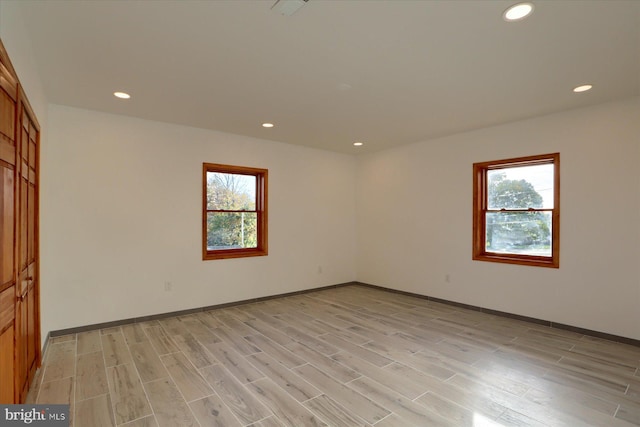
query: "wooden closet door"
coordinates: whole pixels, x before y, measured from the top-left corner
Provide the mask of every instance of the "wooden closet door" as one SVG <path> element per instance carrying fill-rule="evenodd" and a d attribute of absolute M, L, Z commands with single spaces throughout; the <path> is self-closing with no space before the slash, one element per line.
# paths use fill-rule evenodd
<path fill-rule="evenodd" d="M 39 328 L 39 308 L 37 251 L 37 218 L 38 208 L 37 203 L 38 179 L 37 172 L 39 129 L 28 105 L 21 95 L 18 112 L 20 119 L 20 134 L 17 146 L 18 152 L 18 178 L 17 186 L 19 225 L 18 246 L 19 250 L 18 267 L 18 299 L 16 308 L 19 337 L 18 342 L 18 359 L 19 367 L 18 390 L 21 402 L 25 398 L 39 362 L 40 357 Z"/>
<path fill-rule="evenodd" d="M 0 403 L 7 404 L 16 403 L 16 395 L 14 387 L 16 322 L 15 317 L 16 290 L 15 281 L 15 236 L 16 208 L 15 203 L 16 179 L 16 144 L 15 140 L 16 128 L 17 82 L 0 60 Z"/>

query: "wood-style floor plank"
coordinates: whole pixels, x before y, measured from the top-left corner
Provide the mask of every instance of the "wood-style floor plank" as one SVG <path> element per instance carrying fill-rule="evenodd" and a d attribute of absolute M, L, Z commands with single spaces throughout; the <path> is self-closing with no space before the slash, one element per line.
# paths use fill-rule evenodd
<path fill-rule="evenodd" d="M 258 422 L 252 424 L 246 427 L 283 427 L 283 424 L 279 422 L 277 418 L 275 416 L 271 416 L 269 417 L 264 419 Z"/>
<path fill-rule="evenodd" d="M 250 383 L 265 376 L 249 362 L 239 353 L 225 343 L 219 342 L 220 343 L 205 344 L 206 347 L 222 365 L 226 367 L 241 383 Z"/>
<path fill-rule="evenodd" d="M 88 353 L 90 353 L 98 351 L 102 351 L 101 335 L 99 330 L 90 331 L 77 334 L 77 355 Z"/>
<path fill-rule="evenodd" d="M 108 387 L 104 360 L 102 351 L 82 354 L 77 357 L 76 366 L 76 400 L 82 400 L 109 393 Z"/>
<path fill-rule="evenodd" d="M 180 393 L 178 389 L 171 379 L 166 378 L 149 382 L 143 384 L 157 421 L 160 427 L 174 427 L 178 426 L 191 427 L 198 427 L 199 425 L 189 407 Z"/>
<path fill-rule="evenodd" d="M 189 404 L 189 406 L 193 412 L 201 426 L 214 427 L 239 427 L 243 426 L 217 395 L 211 395 L 199 400 L 195 400 Z"/>
<path fill-rule="evenodd" d="M 321 325 L 314 322 L 316 319 L 298 311 L 294 311 L 289 313 L 283 313 L 273 316 L 289 325 L 295 325 L 297 329 L 313 337 L 316 337 L 330 331 L 328 331 Z"/>
<path fill-rule="evenodd" d="M 634 405 L 622 403 L 619 408 L 615 415 L 616 418 L 622 420 L 627 421 L 633 424 L 640 425 L 640 405 Z"/>
<path fill-rule="evenodd" d="M 214 310 L 51 338 L 41 368 L 37 371 L 28 402 L 70 404 L 70 426 L 165 427 L 199 426 L 258 427 L 303 426 L 423 427 L 428 426 L 477 427 L 481 426 L 622 427 L 640 426 L 640 348 L 530 323 L 361 286 L 348 286 Z"/>
<path fill-rule="evenodd" d="M 37 400 L 37 404 L 72 404 L 74 401 L 74 386 L 75 382 L 73 377 L 67 377 L 62 379 L 44 383 L 41 385 Z"/>
<path fill-rule="evenodd" d="M 353 415 L 351 415 L 349 410 L 343 407 L 335 401 L 324 394 L 321 395 L 307 401 L 304 404 L 308 409 L 326 422 L 329 426 L 336 427 L 351 427 L 355 426 L 362 427 L 371 427 L 371 425 Z"/>
<path fill-rule="evenodd" d="M 116 423 L 121 424 L 151 415 L 151 408 L 146 396 L 136 369 L 133 363 L 129 363 L 107 368 L 107 374 L 110 392 Z"/>
<path fill-rule="evenodd" d="M 292 352 L 302 357 L 310 363 L 341 383 L 345 383 L 361 376 L 359 373 L 343 365 L 331 358 L 323 355 L 299 343 L 291 343 L 288 347 Z"/>
<path fill-rule="evenodd" d="M 431 411 L 425 406 L 421 405 L 403 397 L 385 386 L 367 377 L 363 377 L 350 383 L 353 388 L 391 411 L 396 415 L 403 419 L 406 425 L 423 426 L 431 426 L 456 427 L 455 421 L 451 419 L 448 420 Z"/>
<path fill-rule="evenodd" d="M 384 369 L 356 357 L 348 353 L 340 353 L 331 357 L 336 361 L 350 368 L 364 376 L 371 378 L 380 383 L 385 384 L 390 388 L 407 398 L 412 400 L 422 395 L 425 391 L 424 382 L 419 381 L 419 372 L 416 372 L 416 376 L 403 375 L 397 371 Z"/>
<path fill-rule="evenodd" d="M 149 339 L 145 333 L 142 325 L 138 323 L 132 323 L 134 324 L 123 325 L 121 328 L 126 341 L 129 345 L 137 343 L 141 343 L 146 341 Z"/>
<path fill-rule="evenodd" d="M 179 351 L 178 347 L 174 343 L 161 326 L 151 326 L 144 329 L 152 345 L 158 354 L 162 355 Z"/>
<path fill-rule="evenodd" d="M 285 391 L 298 401 L 303 402 L 321 394 L 317 389 L 280 363 L 265 353 L 256 353 L 248 358 L 263 374 L 281 387 Z"/>
<path fill-rule="evenodd" d="M 121 424 L 117 427 L 158 427 L 158 424 L 154 416 L 148 416 L 146 417 L 142 418 L 123 424 Z"/>
<path fill-rule="evenodd" d="M 206 380 L 216 391 L 219 396 L 222 400 L 243 424 L 248 424 L 256 422 L 268 417 L 272 414 L 256 397 L 223 367 L 219 365 L 211 365 L 200 370 Z"/>
<path fill-rule="evenodd" d="M 157 354 L 152 347 L 144 343 L 136 343 L 129 345 L 134 363 L 143 383 L 156 380 L 167 377 L 168 373 Z"/>
<path fill-rule="evenodd" d="M 77 345 L 75 335 L 71 335 L 72 339 L 62 341 L 58 340 L 48 346 L 47 350 L 46 359 L 49 362 L 58 359 L 62 358 L 75 357 L 77 353 L 76 352 Z M 58 338 L 64 338 L 62 337 L 55 337 Z"/>
<path fill-rule="evenodd" d="M 167 369 L 174 382 L 186 400 L 188 402 L 208 396 L 214 393 L 213 390 L 196 369 L 182 353 L 171 353 L 173 354 L 164 355 L 160 357 L 163 363 Z"/>
<path fill-rule="evenodd" d="M 297 328 L 288 326 L 281 329 L 284 333 L 290 337 L 296 342 L 300 343 L 318 352 L 327 356 L 333 355 L 338 352 L 338 349 L 325 341 L 316 338 L 301 331 Z"/>
<path fill-rule="evenodd" d="M 172 338 L 178 348 L 182 351 L 195 367 L 199 369 L 217 363 L 217 361 L 194 336 L 189 333 L 176 335 L 175 334 Z"/>
<path fill-rule="evenodd" d="M 250 326 L 243 323 L 249 320 L 253 320 L 255 318 L 248 316 L 241 316 L 239 319 L 238 315 L 242 312 L 231 310 L 219 310 L 210 312 L 210 316 L 221 322 L 222 326 L 227 327 L 239 334 L 243 336 L 249 335 L 255 333 L 255 330 L 250 327 Z"/>
<path fill-rule="evenodd" d="M 220 398 L 216 395 L 212 395 L 201 399 L 193 401 L 188 404 L 201 426 L 214 427 L 241 427 L 242 425 Z"/>
<path fill-rule="evenodd" d="M 105 360 L 105 365 L 108 367 L 132 362 L 131 356 L 123 335 L 119 332 L 115 333 L 103 334 L 101 336 L 104 356 Z"/>
<path fill-rule="evenodd" d="M 159 322 L 163 329 L 172 337 L 175 335 L 189 335 L 189 330 L 184 324 L 179 317 L 168 317 L 170 318 L 161 319 Z"/>
<path fill-rule="evenodd" d="M 431 392 L 428 392 L 420 397 L 419 403 L 433 413 L 439 415 L 443 418 L 453 422 L 456 426 L 473 426 L 474 424 L 473 417 L 475 413 L 471 410 L 463 407 L 454 402 L 446 399 Z"/>
<path fill-rule="evenodd" d="M 231 329 L 223 326 L 221 326 L 212 330 L 218 336 L 225 342 L 233 347 L 237 351 L 244 356 L 251 355 L 262 350 L 249 342 L 240 335 Z"/>
<path fill-rule="evenodd" d="M 265 378 L 260 380 L 252 382 L 248 386 L 268 408 L 269 407 L 280 423 L 288 427 L 329 427 L 323 422 L 269 379 Z"/>
<path fill-rule="evenodd" d="M 77 402 L 75 410 L 74 423 L 79 426 L 106 427 L 115 427 L 109 394 L 105 394 L 100 396 Z"/>
<path fill-rule="evenodd" d="M 349 408 L 350 411 L 366 421 L 373 424 L 386 416 L 391 412 L 351 388 L 337 381 L 318 369 L 311 365 L 307 364 L 293 370 L 310 383 L 327 395 L 333 396 L 336 401 Z"/>
<path fill-rule="evenodd" d="M 320 337 L 322 339 L 328 342 L 338 348 L 346 351 L 366 361 L 379 367 L 383 367 L 392 363 L 394 361 L 390 359 L 372 351 L 347 341 L 332 334 L 327 334 Z"/>
<path fill-rule="evenodd" d="M 251 335 L 245 336 L 245 339 L 261 351 L 266 353 L 277 359 L 283 364 L 289 368 L 291 368 L 302 365 L 307 362 L 295 353 L 260 334 Z"/>
<path fill-rule="evenodd" d="M 75 372 L 76 355 L 72 354 L 62 355 L 55 358 L 51 358 L 45 366 L 43 382 L 47 382 L 59 380 L 63 378 L 73 377 Z"/>
<path fill-rule="evenodd" d="M 198 316 L 194 315 L 190 315 L 181 317 L 180 319 L 184 326 L 188 329 L 190 334 L 194 336 L 198 341 L 204 345 L 210 343 L 216 343 L 221 341 L 221 340 Z"/>
<path fill-rule="evenodd" d="M 248 326 L 255 330 L 253 333 L 258 332 L 270 339 L 283 346 L 295 342 L 291 338 L 284 334 L 280 332 L 275 328 L 268 324 L 258 319 L 254 319 L 243 322 Z M 250 335 L 250 333 L 246 335 Z"/>

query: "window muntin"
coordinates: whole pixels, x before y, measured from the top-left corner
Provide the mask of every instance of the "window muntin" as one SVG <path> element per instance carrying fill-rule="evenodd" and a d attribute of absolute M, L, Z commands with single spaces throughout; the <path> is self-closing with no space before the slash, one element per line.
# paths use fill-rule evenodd
<path fill-rule="evenodd" d="M 268 171 L 263 169 L 226 165 L 203 163 L 203 260 L 267 255 L 267 179 Z"/>
<path fill-rule="evenodd" d="M 559 267 L 559 153 L 546 155 L 526 157 L 474 164 L 474 224 L 473 259 L 477 260 L 501 262 L 550 267 Z"/>

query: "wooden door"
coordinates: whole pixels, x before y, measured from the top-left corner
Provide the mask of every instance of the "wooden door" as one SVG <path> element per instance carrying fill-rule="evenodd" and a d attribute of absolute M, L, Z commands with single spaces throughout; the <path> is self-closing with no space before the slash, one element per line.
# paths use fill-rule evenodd
<path fill-rule="evenodd" d="M 18 111 L 19 123 L 19 140 L 17 144 L 17 190 L 16 195 L 19 199 L 18 208 L 18 256 L 17 299 L 16 313 L 18 329 L 18 390 L 20 402 L 24 400 L 39 363 L 40 357 L 38 271 L 37 256 L 38 250 L 37 246 L 38 186 L 38 153 L 39 131 L 38 125 L 22 92 L 20 90 Z"/>
<path fill-rule="evenodd" d="M 16 403 L 16 395 L 14 387 L 15 358 L 16 350 L 15 343 L 16 333 L 15 310 L 16 295 L 15 260 L 16 199 L 15 194 L 16 185 L 15 181 L 16 167 L 16 144 L 15 140 L 16 128 L 17 82 L 2 61 L 0 61 L 0 403 Z"/>

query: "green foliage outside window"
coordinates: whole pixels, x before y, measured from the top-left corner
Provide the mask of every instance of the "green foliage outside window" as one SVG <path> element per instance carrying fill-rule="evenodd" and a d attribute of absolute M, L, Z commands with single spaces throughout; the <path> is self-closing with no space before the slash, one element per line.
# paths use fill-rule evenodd
<path fill-rule="evenodd" d="M 490 176 L 488 187 L 488 204 L 490 211 L 486 216 L 486 250 L 499 252 L 506 251 L 512 252 L 522 250 L 529 252 L 535 251 L 541 254 L 550 253 L 551 235 L 550 229 L 551 223 L 551 214 L 547 212 L 521 212 L 530 208 L 539 209 L 543 208 L 543 197 L 536 191 L 531 183 L 523 179 L 506 179 L 506 173 L 495 173 Z M 521 210 L 514 212 L 509 210 Z"/>

